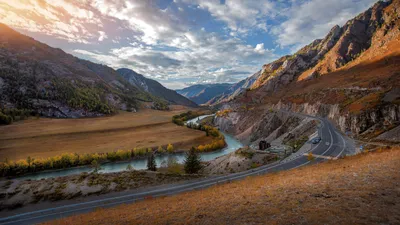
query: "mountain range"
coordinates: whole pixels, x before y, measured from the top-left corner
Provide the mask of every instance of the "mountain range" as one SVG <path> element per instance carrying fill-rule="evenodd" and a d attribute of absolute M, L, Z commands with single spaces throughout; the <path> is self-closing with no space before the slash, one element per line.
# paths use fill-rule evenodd
<path fill-rule="evenodd" d="M 237 83 L 230 84 L 226 83 L 206 84 L 199 84 L 187 87 L 176 91 L 180 94 L 190 99 L 198 104 L 215 105 L 219 103 L 227 102 L 227 101 L 231 100 L 243 91 L 251 87 L 253 84 L 261 74 L 261 70 L 251 76 Z"/>
<path fill-rule="evenodd" d="M 39 115 L 51 117 L 73 118 L 89 116 L 97 116 L 109 114 L 120 110 L 135 111 L 141 108 L 167 109 L 169 104 L 179 104 L 194 107 L 197 105 L 174 91 L 167 89 L 157 82 L 144 77 L 132 71 L 124 69 L 117 71 L 107 66 L 80 59 L 64 52 L 60 49 L 54 48 L 39 42 L 30 37 L 21 34 L 3 24 L 0 24 L 0 108 L 3 114 L 9 109 L 23 109 Z"/>
<path fill-rule="evenodd" d="M 284 56 L 277 60 L 262 66 L 260 74 L 249 88 L 243 91 L 232 100 L 222 105 L 221 108 L 230 112 L 228 117 L 220 119 L 219 126 L 232 133 L 241 139 L 254 140 L 274 135 L 274 131 L 285 124 L 274 115 L 278 111 L 289 111 L 326 117 L 332 120 L 343 132 L 369 140 L 400 141 L 398 134 L 400 115 L 400 0 L 378 1 L 374 6 L 350 20 L 343 26 L 334 26 L 324 38 L 316 40 L 301 49 L 292 55 Z M 269 137 L 273 139 L 278 137 Z"/>

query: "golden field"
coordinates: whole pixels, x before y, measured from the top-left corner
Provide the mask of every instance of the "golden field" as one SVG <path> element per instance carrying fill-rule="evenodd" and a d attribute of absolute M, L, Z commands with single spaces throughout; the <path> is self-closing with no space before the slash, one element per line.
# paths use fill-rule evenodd
<path fill-rule="evenodd" d="M 149 199 L 135 204 L 123 205 L 108 209 L 100 209 L 88 214 L 74 216 L 50 222 L 46 224 L 400 224 L 400 149 L 391 149 L 349 157 L 342 159 L 282 172 L 248 178 L 244 180 L 216 186 L 204 190 L 185 193 L 174 196 Z"/>
<path fill-rule="evenodd" d="M 8 158 L 10 160 L 26 159 L 29 156 L 36 158 L 45 158 L 62 154 L 66 152 L 75 153 L 99 153 L 110 152 L 121 149 L 125 150 L 137 147 L 156 147 L 170 143 L 174 145 L 175 150 L 184 149 L 189 149 L 190 147 L 212 142 L 212 137 L 206 137 L 205 132 L 175 125 L 170 121 L 173 115 L 187 111 L 188 109 L 181 107 L 175 107 L 169 111 L 161 111 L 146 109 L 140 111 L 136 113 L 121 112 L 114 116 L 93 118 L 69 119 L 52 119 L 46 118 L 25 120 L 6 126 L 0 126 L 0 159 Z"/>

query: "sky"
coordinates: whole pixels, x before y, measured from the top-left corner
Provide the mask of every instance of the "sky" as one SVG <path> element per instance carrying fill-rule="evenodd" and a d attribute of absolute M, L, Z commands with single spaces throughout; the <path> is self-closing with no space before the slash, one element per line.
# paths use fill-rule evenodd
<path fill-rule="evenodd" d="M 60 48 L 70 54 L 115 68 L 128 68 L 155 80 L 172 89 L 179 89 L 193 84 L 210 83 L 234 83 L 246 78 L 261 69 L 262 65 L 266 64 L 284 55 L 290 54 L 317 38 L 323 38 L 334 25 L 342 26 L 348 20 L 372 6 L 377 0 L 0 0 L 0 21 L 22 33 L 54 47 Z"/>

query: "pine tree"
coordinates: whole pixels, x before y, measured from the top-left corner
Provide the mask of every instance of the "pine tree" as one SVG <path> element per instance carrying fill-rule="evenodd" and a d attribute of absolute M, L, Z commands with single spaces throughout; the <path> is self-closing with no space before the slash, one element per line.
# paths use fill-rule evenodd
<path fill-rule="evenodd" d="M 200 157 L 197 153 L 194 147 L 192 147 L 190 151 L 186 154 L 184 169 L 186 173 L 191 174 L 198 173 L 202 168 Z"/>
<path fill-rule="evenodd" d="M 147 162 L 147 169 L 151 171 L 155 171 L 157 170 L 156 165 L 155 158 L 153 153 L 149 154 Z"/>

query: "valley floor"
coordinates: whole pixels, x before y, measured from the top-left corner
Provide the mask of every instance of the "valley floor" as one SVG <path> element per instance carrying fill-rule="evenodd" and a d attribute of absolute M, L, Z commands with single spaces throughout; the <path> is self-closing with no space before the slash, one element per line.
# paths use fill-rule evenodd
<path fill-rule="evenodd" d="M 266 224 L 400 224 L 400 218 L 400 156 L 400 148 L 386 150 L 381 150 L 371 153 L 365 153 L 354 156 L 291 170 L 250 178 L 244 180 L 216 186 L 203 190 L 190 192 L 174 196 L 146 200 L 135 204 L 125 205 L 109 209 L 100 209 L 94 212 L 50 222 L 47 224 Z"/>
<path fill-rule="evenodd" d="M 45 158 L 62 154 L 66 152 L 75 153 L 100 153 L 116 151 L 120 149 L 125 150 L 134 148 L 166 146 L 167 144 L 172 143 L 175 149 L 190 149 L 190 147 L 211 142 L 211 137 L 206 137 L 205 133 L 201 131 L 175 125 L 171 121 L 172 116 L 189 110 L 181 107 L 176 107 L 170 111 L 142 110 L 136 113 L 122 112 L 114 116 L 93 118 L 71 119 L 50 119 L 46 118 L 36 119 L 31 119 L 6 126 L 0 126 L 0 159 L 8 158 L 10 160 L 26 159 L 29 156 L 36 158 Z"/>

